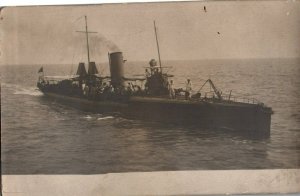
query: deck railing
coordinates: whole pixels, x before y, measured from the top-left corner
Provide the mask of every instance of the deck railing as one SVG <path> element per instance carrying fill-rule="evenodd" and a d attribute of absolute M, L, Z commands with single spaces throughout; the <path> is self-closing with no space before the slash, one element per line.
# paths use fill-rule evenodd
<path fill-rule="evenodd" d="M 249 98 L 245 97 L 237 96 L 230 94 L 222 94 L 221 96 L 223 101 L 229 101 L 241 103 L 245 103 L 254 104 L 263 105 L 263 103 L 258 100 L 254 98 Z M 215 96 L 214 92 L 205 92 L 207 93 L 203 93 L 205 94 L 200 96 L 203 97 L 205 97 L 209 99 L 211 99 L 216 98 L 217 100 L 216 94 Z"/>

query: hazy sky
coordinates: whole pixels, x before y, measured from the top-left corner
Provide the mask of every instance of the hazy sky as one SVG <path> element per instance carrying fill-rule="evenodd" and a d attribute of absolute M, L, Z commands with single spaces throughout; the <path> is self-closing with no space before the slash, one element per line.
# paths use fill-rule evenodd
<path fill-rule="evenodd" d="M 199 59 L 232 58 L 281 58 L 300 57 L 300 1 L 216 1 L 214 2 L 188 2 L 166 3 L 111 4 L 92 6 L 58 6 L 14 7 L 4 8 L 1 13 L 1 29 L 0 33 L 1 39 L 1 64 L 41 64 L 72 63 L 86 60 L 86 48 L 84 34 L 74 32 L 78 30 L 84 30 L 84 21 L 82 16 L 87 15 L 89 30 L 99 32 L 91 35 L 91 59 L 100 62 L 107 61 L 107 53 L 119 50 L 123 52 L 126 60 L 149 60 L 157 57 L 153 20 L 156 20 L 162 59 Z M 207 13 L 202 9 L 206 6 Z"/>

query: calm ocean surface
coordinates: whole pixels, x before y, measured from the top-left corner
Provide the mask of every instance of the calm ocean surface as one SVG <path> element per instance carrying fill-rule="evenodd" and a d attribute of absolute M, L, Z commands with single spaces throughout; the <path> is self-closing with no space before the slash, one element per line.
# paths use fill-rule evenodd
<path fill-rule="evenodd" d="M 193 84 L 193 89 L 197 90 L 207 78 L 211 78 L 217 86 L 226 94 L 231 90 L 233 94 L 250 98 L 254 97 L 272 107 L 274 111 L 271 124 L 271 137 L 267 139 L 253 139 L 227 131 L 202 129 L 192 126 L 188 127 L 126 119 L 112 114 L 90 113 L 67 106 L 46 97 L 36 90 L 37 72 L 41 65 L 28 65 L 0 66 L 1 78 L 1 139 L 2 173 L 7 174 L 93 174 L 115 172 L 150 171 L 181 170 L 232 169 L 299 168 L 300 164 L 300 60 L 217 60 L 215 61 L 184 61 L 164 62 L 164 66 L 174 66 L 167 72 L 175 75 L 174 82 L 177 87 L 182 87 L 186 79 L 190 78 Z M 75 71 L 78 65 L 43 65 L 45 75 L 65 75 Z M 127 76 L 132 76 L 143 73 L 147 63 L 133 63 L 129 61 L 125 63 Z M 108 65 L 101 65 L 100 71 L 104 74 L 108 73 Z"/>

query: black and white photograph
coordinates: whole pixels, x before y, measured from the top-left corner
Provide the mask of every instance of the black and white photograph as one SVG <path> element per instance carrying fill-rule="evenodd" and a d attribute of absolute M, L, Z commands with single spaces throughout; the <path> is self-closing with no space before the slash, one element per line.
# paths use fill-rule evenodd
<path fill-rule="evenodd" d="M 96 175 L 120 173 L 152 172 L 216 171 L 296 169 L 300 167 L 300 0 L 282 1 L 207 1 L 127 3 L 83 5 L 15 6 L 1 8 L 0 28 L 1 118 L 1 171 L 4 176 L 53 175 Z M 167 194 L 154 191 L 153 195 Z M 192 192 L 178 192 L 184 195 Z"/>

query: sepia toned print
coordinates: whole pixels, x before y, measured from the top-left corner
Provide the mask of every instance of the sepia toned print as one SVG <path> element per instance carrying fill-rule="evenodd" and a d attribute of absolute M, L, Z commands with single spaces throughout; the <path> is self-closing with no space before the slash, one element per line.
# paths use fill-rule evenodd
<path fill-rule="evenodd" d="M 74 6 L 12 7 L 1 9 L 1 35 L 3 39 L 1 49 L 1 90 L 2 174 L 101 174 L 110 173 L 199 170 L 262 169 L 284 169 L 299 168 L 299 138 L 300 132 L 299 100 L 300 26 L 299 1 L 244 1 L 229 2 L 196 2 L 156 3 Z"/>

